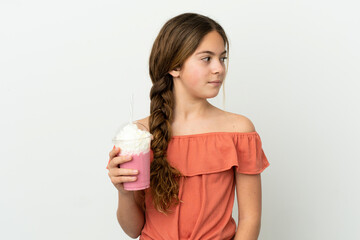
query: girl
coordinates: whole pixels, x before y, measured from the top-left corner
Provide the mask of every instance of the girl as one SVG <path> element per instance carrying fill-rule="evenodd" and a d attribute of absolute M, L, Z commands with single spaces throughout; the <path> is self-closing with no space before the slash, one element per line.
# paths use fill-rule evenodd
<path fill-rule="evenodd" d="M 151 105 L 149 117 L 136 121 L 139 128 L 150 132 L 153 136 L 151 143 L 151 184 L 149 189 L 134 192 L 124 190 L 122 183 L 136 180 L 137 170 L 119 168 L 118 165 L 132 159 L 118 156 L 121 150 L 114 147 L 109 154 L 109 177 L 118 191 L 118 203 L 117 218 L 123 230 L 131 237 L 135 238 L 139 236 L 141 240 L 223 239 L 256 240 L 259 234 L 261 219 L 261 179 L 260 174 L 269 164 L 262 148 L 261 140 L 251 121 L 244 116 L 224 111 L 210 104 L 207 99 L 217 96 L 227 71 L 226 61 L 229 51 L 228 39 L 222 27 L 215 21 L 205 16 L 191 13 L 185 13 L 168 20 L 162 28 L 153 45 L 149 62 L 150 75 L 153 85 L 150 92 Z M 238 210 L 238 228 L 232 216 L 235 190 L 236 187 Z"/>

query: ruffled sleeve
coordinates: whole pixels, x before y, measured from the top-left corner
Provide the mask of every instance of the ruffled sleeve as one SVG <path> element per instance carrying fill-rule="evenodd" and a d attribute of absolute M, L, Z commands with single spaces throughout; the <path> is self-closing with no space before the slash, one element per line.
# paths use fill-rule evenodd
<path fill-rule="evenodd" d="M 237 160 L 235 164 L 236 172 L 240 173 L 249 174 L 257 174 L 263 172 L 265 168 L 266 168 L 270 165 L 265 154 L 263 150 L 260 136 L 255 132 L 254 134 L 250 134 L 236 138 L 236 144 L 235 142 L 237 153 Z"/>
<path fill-rule="evenodd" d="M 228 170 L 235 167 L 236 172 L 247 174 L 257 174 L 261 172 L 270 165 L 263 151 L 260 137 L 257 132 L 244 133 L 236 132 L 214 132 L 212 133 L 197 134 L 191 135 L 177 136 L 173 137 L 169 143 L 167 154 L 169 163 L 178 170 L 185 176 L 192 176 L 204 174 L 209 174 Z"/>

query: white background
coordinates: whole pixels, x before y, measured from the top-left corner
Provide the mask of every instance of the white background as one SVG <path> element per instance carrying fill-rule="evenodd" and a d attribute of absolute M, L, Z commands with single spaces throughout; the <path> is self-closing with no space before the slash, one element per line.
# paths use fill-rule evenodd
<path fill-rule="evenodd" d="M 360 34 L 359 3 L 354 0 L 332 1 L 319 0 L 267 1 L 263 0 L 223 1 L 88 1 L 82 0 L 60 1 L 30 1 L 0 0 L 0 104 L 1 108 L 0 157 L 0 239 L 62 239 L 130 239 L 123 232 L 116 221 L 117 193 L 107 175 L 108 153 L 112 147 L 111 139 L 118 125 L 129 119 L 129 101 L 131 92 L 135 92 L 135 120 L 149 115 L 149 93 L 151 81 L 148 75 L 148 59 L 153 41 L 161 27 L 169 18 L 184 12 L 197 12 L 211 17 L 223 26 L 230 40 L 229 72 L 226 81 L 226 110 L 244 115 L 251 119 L 263 142 L 263 148 L 271 165 L 262 173 L 263 199 L 263 214 L 260 238 L 277 240 L 360 239 L 359 202 L 359 126 Z M 223 94 L 210 101 L 221 109 Z"/>

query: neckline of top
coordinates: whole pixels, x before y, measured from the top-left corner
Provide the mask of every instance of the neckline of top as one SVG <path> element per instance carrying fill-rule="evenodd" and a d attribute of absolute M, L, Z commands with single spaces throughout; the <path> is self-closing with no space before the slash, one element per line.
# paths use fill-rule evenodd
<path fill-rule="evenodd" d="M 253 132 L 213 132 L 201 133 L 195 134 L 179 135 L 170 137 L 173 139 L 184 138 L 189 138 L 205 136 L 211 135 L 226 134 L 233 135 L 231 134 L 242 135 L 248 135 L 259 134 L 255 131 L 251 131 Z"/>

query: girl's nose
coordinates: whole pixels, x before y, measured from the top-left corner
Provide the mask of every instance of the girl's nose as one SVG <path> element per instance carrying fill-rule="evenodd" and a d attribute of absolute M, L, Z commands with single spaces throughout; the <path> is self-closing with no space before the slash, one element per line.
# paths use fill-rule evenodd
<path fill-rule="evenodd" d="M 219 74 L 223 73 L 225 70 L 225 66 L 224 62 L 223 62 L 219 59 L 220 60 L 216 60 L 212 62 L 212 71 L 215 75 L 217 73 Z"/>

